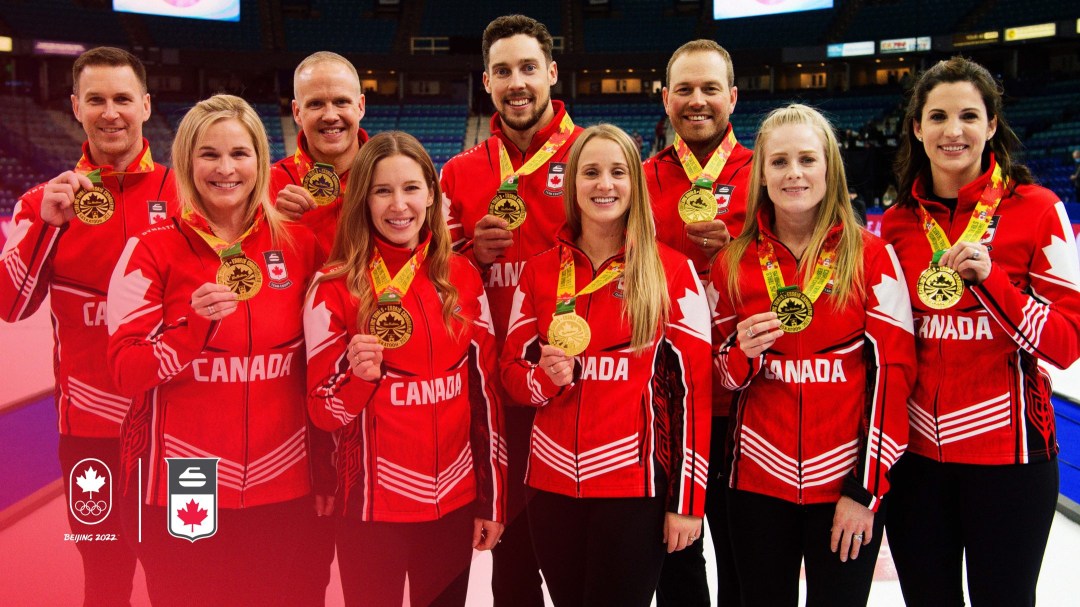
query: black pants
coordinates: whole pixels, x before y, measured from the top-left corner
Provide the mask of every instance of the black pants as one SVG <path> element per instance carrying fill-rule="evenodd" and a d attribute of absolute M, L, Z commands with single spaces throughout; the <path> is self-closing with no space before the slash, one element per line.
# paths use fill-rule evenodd
<path fill-rule="evenodd" d="M 709 475 L 706 494 L 706 512 L 717 565 L 718 583 L 716 602 L 717 607 L 738 607 L 740 600 L 738 582 L 729 533 L 726 490 L 728 482 L 728 417 L 713 417 L 709 461 Z M 710 601 L 704 551 L 704 541 L 697 541 L 683 550 L 666 555 L 657 590 L 657 607 L 709 607 Z"/>
<path fill-rule="evenodd" d="M 398 607 L 402 605 L 406 575 L 409 581 L 411 605 L 415 607 L 464 607 L 467 598 L 469 569 L 471 564 L 474 511 L 472 505 L 458 509 L 435 521 L 411 523 L 365 522 L 349 518 L 338 518 L 337 553 L 345 603 L 349 607 Z"/>
<path fill-rule="evenodd" d="M 664 498 L 574 498 L 538 490 L 528 505 L 530 525 L 537 557 L 555 607 L 648 607 L 655 591 L 666 548 L 663 542 Z"/>
<path fill-rule="evenodd" d="M 529 446 L 535 410 L 530 407 L 508 406 L 505 410 L 505 433 L 508 449 L 507 524 L 500 542 L 492 551 L 492 579 L 493 607 L 545 607 L 541 586 L 542 582 L 531 539 L 526 504 L 531 491 L 524 485 L 529 453 Z"/>
<path fill-rule="evenodd" d="M 728 489 L 728 502 L 733 546 L 744 607 L 794 607 L 798 605 L 800 566 L 804 559 L 806 568 L 807 607 L 831 607 L 866 606 L 883 531 L 884 513 L 879 511 L 875 516 L 873 537 L 870 544 L 862 547 L 857 559 L 841 562 L 839 554 L 831 552 L 830 545 L 835 503 L 800 505 L 772 497 L 745 491 Z"/>
<path fill-rule="evenodd" d="M 963 605 L 962 562 L 966 555 L 969 596 L 973 606 L 995 605 L 1018 607 L 1035 605 L 1036 586 L 1058 496 L 1058 460 L 1033 464 L 991 466 L 941 463 L 910 453 L 904 455 L 891 471 L 892 487 L 889 494 L 888 532 L 890 545 L 906 604 L 926 607 Z"/>
<path fill-rule="evenodd" d="M 129 605 L 136 564 L 136 555 L 131 545 L 134 541 L 124 531 L 119 510 L 121 491 L 119 487 L 112 487 L 112 511 L 106 519 L 96 525 L 87 525 L 79 522 L 68 507 L 67 513 L 72 533 L 94 537 L 95 541 L 82 541 L 76 543 L 82 562 L 84 577 L 84 607 Z M 108 466 L 114 480 L 119 478 L 119 439 L 105 438 L 87 438 L 61 435 L 59 441 L 59 456 L 66 497 L 71 504 L 71 491 L 70 480 L 72 468 L 83 459 L 92 458 L 100 460 Z M 97 537 L 108 538 L 116 536 L 116 541 L 97 541 Z M 79 500 L 81 492 L 77 485 L 75 501 Z M 108 487 L 102 486 L 102 490 L 109 491 Z"/>
<path fill-rule="evenodd" d="M 213 536 L 192 541 L 171 536 L 167 529 L 168 510 L 164 507 L 142 506 L 142 541 L 135 546 L 145 570 L 149 596 L 154 607 L 205 605 L 270 606 L 322 606 L 325 602 L 325 582 L 316 564 L 320 563 L 319 549 L 311 539 L 319 534 L 311 495 L 296 500 L 241 509 L 218 509 L 218 528 Z M 123 502 L 125 528 L 132 539 L 137 538 L 137 500 L 130 495 Z"/>

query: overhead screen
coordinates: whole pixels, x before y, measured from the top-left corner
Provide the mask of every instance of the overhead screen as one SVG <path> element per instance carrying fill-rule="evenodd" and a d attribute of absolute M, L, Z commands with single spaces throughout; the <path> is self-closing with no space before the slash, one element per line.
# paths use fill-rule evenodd
<path fill-rule="evenodd" d="M 713 0 L 713 11 L 714 19 L 718 20 L 779 14 L 833 8 L 834 0 Z"/>
<path fill-rule="evenodd" d="M 113 7 L 114 11 L 154 15 L 212 20 L 238 22 L 240 17 L 240 0 L 113 0 Z"/>

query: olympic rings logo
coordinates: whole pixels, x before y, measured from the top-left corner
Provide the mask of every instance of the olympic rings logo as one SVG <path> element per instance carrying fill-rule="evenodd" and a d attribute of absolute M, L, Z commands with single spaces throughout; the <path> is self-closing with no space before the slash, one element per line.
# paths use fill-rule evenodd
<path fill-rule="evenodd" d="M 86 501 L 80 500 L 75 502 L 74 509 L 84 516 L 97 516 L 108 511 L 108 505 L 104 500 L 92 501 Z"/>

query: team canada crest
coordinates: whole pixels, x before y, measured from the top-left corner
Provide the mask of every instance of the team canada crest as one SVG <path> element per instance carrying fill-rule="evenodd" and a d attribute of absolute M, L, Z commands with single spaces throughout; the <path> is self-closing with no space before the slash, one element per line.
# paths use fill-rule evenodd
<path fill-rule="evenodd" d="M 563 192 L 566 164 L 551 162 L 548 166 L 548 175 L 544 194 L 551 196 L 561 196 Z"/>
<path fill-rule="evenodd" d="M 272 250 L 264 252 L 264 258 L 270 279 L 269 287 L 277 289 L 283 289 L 287 288 L 293 284 L 289 278 L 283 256 L 281 251 Z"/>
<path fill-rule="evenodd" d="M 717 216 L 728 212 L 730 200 L 735 186 L 729 185 L 718 185 L 715 190 L 714 195 L 718 206 Z"/>
<path fill-rule="evenodd" d="M 153 225 L 166 219 L 166 201 L 149 200 L 148 203 L 149 223 Z"/>
<path fill-rule="evenodd" d="M 991 242 L 995 236 L 998 225 L 1000 219 L 1000 215 L 996 215 L 991 218 L 986 231 L 980 241 L 980 244 L 986 244 Z"/>
<path fill-rule="evenodd" d="M 165 458 L 168 465 L 168 531 L 172 536 L 193 541 L 214 535 L 217 530 L 218 513 L 217 504 L 218 493 L 217 478 L 218 458 Z"/>
<path fill-rule="evenodd" d="M 69 509 L 75 519 L 86 525 L 93 525 L 103 522 L 111 512 L 113 479 L 109 468 L 100 460 L 93 458 L 87 458 L 80 461 L 71 469 L 69 479 Z"/>

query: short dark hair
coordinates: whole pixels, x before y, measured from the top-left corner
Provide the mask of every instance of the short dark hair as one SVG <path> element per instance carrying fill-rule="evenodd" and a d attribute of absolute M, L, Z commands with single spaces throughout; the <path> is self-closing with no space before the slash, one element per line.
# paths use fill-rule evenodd
<path fill-rule="evenodd" d="M 482 53 L 485 72 L 488 68 L 490 48 L 496 41 L 516 35 L 523 34 L 535 38 L 538 42 L 548 64 L 552 62 L 553 58 L 552 54 L 553 38 L 546 26 L 533 18 L 524 15 L 517 14 L 501 16 L 491 21 L 485 29 L 482 40 Z"/>
<path fill-rule="evenodd" d="M 136 56 L 129 52 L 120 48 L 103 46 L 91 49 L 81 54 L 76 60 L 72 68 L 73 84 L 73 94 L 78 95 L 79 78 L 86 67 L 100 65 L 118 67 L 128 66 L 132 69 L 140 83 L 144 94 L 148 91 L 145 66 Z"/>

